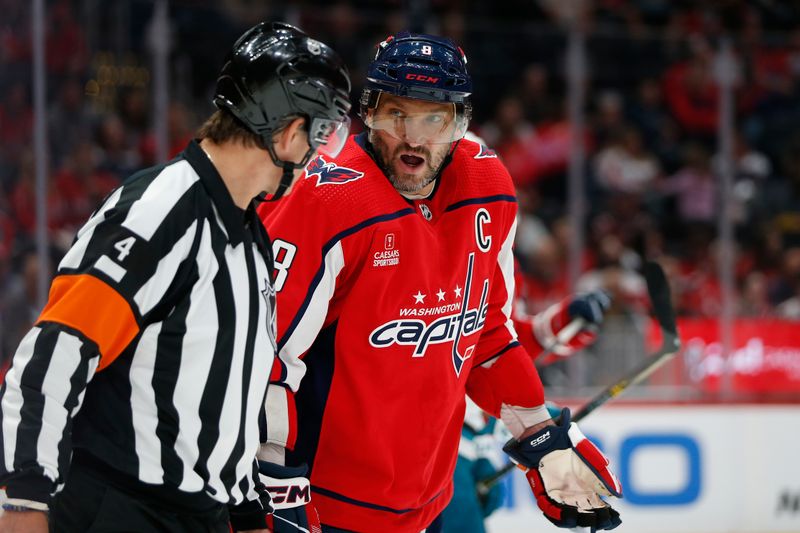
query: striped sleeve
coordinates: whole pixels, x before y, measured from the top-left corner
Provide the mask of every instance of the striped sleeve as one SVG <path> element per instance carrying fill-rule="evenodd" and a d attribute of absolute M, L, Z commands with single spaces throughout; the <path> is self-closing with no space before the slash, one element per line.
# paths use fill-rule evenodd
<path fill-rule="evenodd" d="M 0 394 L 0 421 L 2 425 L 2 466 L 0 470 L 0 485 L 5 484 L 10 497 L 46 502 L 68 463 L 71 449 L 71 422 L 80 407 L 86 385 L 94 374 L 110 364 L 131 345 L 150 316 L 163 312 L 188 281 L 190 257 L 196 250 L 197 225 L 191 195 L 198 178 L 186 161 L 179 160 L 169 166 L 136 176 L 109 196 L 104 204 L 80 230 L 72 246 L 63 259 L 51 287 L 48 301 L 35 325 L 19 346 Z"/>
<path fill-rule="evenodd" d="M 51 323 L 33 327 L 24 338 L 17 351 L 0 393 L 0 420 L 2 425 L 0 483 L 5 485 L 8 497 L 47 503 L 61 472 L 65 470 L 70 452 L 68 438 L 71 419 L 80 407 L 86 384 L 96 369 L 98 361 L 96 345 L 77 332 Z"/>

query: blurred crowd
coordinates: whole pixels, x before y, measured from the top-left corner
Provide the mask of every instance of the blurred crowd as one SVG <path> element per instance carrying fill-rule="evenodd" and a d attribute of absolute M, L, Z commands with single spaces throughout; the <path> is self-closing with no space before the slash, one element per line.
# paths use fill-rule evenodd
<path fill-rule="evenodd" d="M 236 34 L 261 19 L 290 20 L 340 51 L 354 77 L 354 104 L 375 42 L 406 27 L 453 37 L 466 51 L 475 86 L 473 130 L 503 158 L 517 184 L 521 210 L 517 247 L 519 292 L 532 313 L 568 294 L 567 255 L 572 234 L 567 212 L 567 169 L 572 132 L 567 119 L 566 45 L 569 24 L 578 24 L 586 33 L 586 144 L 587 236 L 579 288 L 609 287 L 624 301 L 641 297 L 644 285 L 636 270 L 645 258 L 659 259 L 668 269 L 679 313 L 689 316 L 718 317 L 722 290 L 717 267 L 721 161 L 716 140 L 721 96 L 715 78 L 719 43 L 729 36 L 736 59 L 733 211 L 735 220 L 735 309 L 738 316 L 800 318 L 800 12 L 788 2 L 629 0 L 595 0 L 585 13 L 569 12 L 578 3 L 555 0 L 511 0 L 504 3 L 458 0 L 368 2 L 364 0 L 273 2 L 230 0 L 214 3 L 185 0 L 170 0 L 170 32 L 157 36 L 150 28 L 154 1 L 48 0 L 46 27 L 47 101 L 47 219 L 52 263 L 40 266 L 35 255 L 35 169 L 33 151 L 31 7 L 29 2 L 0 1 L 0 267 L 0 355 L 8 358 L 36 315 L 36 277 L 40 267 L 52 271 L 80 225 L 108 193 L 136 169 L 156 163 L 156 143 L 153 131 L 152 48 L 159 38 L 170 46 L 170 100 L 167 117 L 170 157 L 181 150 L 209 111 L 215 74 Z"/>

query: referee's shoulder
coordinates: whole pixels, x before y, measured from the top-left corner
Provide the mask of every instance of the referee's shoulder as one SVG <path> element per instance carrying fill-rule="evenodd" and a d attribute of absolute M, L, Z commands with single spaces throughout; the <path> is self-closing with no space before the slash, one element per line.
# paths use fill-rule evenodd
<path fill-rule="evenodd" d="M 180 154 L 173 159 L 166 163 L 145 168 L 130 175 L 122 184 L 122 195 L 117 206 L 121 208 L 129 207 L 135 203 L 147 205 L 149 209 L 171 209 L 170 205 L 182 203 L 210 205 L 210 196 L 202 185 L 198 173 L 186 159 Z M 157 216 L 159 212 L 151 212 L 151 216 Z"/>

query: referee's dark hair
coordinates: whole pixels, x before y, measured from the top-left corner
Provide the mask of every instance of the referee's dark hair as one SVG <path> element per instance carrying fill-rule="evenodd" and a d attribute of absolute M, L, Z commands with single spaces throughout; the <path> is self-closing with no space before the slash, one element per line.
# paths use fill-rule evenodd
<path fill-rule="evenodd" d="M 256 147 L 267 150 L 262 137 L 255 133 L 238 119 L 229 111 L 223 108 L 215 111 L 200 127 L 197 132 L 197 138 L 202 139 L 206 138 L 217 144 L 228 142 L 239 143 L 246 147 Z M 290 115 L 283 118 L 274 131 L 273 136 L 277 135 L 300 115 Z M 307 124 L 303 123 L 303 128 L 307 130 Z"/>

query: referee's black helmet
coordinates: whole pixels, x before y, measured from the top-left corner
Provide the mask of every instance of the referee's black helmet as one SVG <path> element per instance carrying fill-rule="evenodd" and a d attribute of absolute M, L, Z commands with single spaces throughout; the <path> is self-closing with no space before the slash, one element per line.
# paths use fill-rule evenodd
<path fill-rule="evenodd" d="M 348 72 L 342 60 L 336 52 L 324 43 L 313 39 L 294 26 L 280 22 L 262 22 L 247 31 L 238 39 L 229 53 L 218 77 L 213 101 L 218 108 L 227 110 L 249 130 L 258 136 L 276 164 L 285 167 L 289 165 L 298 168 L 304 166 L 315 150 L 332 155 L 337 155 L 347 137 L 350 121 L 348 115 L 351 105 L 349 99 L 351 84 Z M 290 118 L 305 117 L 310 149 L 301 162 L 283 162 L 276 157 L 272 144 L 272 137 Z"/>

